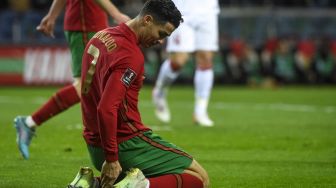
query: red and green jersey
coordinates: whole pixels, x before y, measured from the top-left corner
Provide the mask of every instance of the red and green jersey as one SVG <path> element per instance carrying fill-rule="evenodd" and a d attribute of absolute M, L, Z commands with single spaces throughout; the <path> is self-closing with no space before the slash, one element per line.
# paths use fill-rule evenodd
<path fill-rule="evenodd" d="M 144 79 L 144 57 L 137 43 L 138 43 L 136 36 L 133 31 L 131 31 L 127 25 L 122 24 L 116 27 L 111 27 L 96 33 L 87 45 L 83 55 L 82 70 L 82 93 L 81 104 L 84 127 L 84 137 L 87 144 L 101 147 L 104 149 L 107 161 L 114 161 L 118 160 L 118 144 L 135 136 L 143 131 L 150 130 L 142 124 L 138 107 L 138 95 Z"/>
<path fill-rule="evenodd" d="M 102 8 L 96 3 L 92 0 L 67 0 L 66 3 L 66 7 L 64 21 L 64 30 L 69 31 L 95 32 L 99 31 L 108 27 L 108 18 L 106 14 Z"/>

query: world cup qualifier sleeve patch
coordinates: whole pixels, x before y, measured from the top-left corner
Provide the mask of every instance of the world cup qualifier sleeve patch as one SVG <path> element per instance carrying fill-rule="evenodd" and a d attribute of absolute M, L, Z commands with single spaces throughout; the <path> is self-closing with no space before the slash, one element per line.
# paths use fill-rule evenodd
<path fill-rule="evenodd" d="M 136 75 L 135 71 L 131 70 L 133 69 L 128 68 L 127 69 L 123 75 L 121 79 L 122 83 L 123 82 L 128 88 L 132 82 L 136 77 Z"/>

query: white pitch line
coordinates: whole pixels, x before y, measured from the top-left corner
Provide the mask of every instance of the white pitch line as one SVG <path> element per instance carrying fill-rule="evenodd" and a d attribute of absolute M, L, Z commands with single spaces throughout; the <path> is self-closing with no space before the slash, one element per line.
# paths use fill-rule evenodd
<path fill-rule="evenodd" d="M 233 107 L 238 110 L 244 108 L 251 108 L 255 110 L 273 110 L 292 111 L 309 112 L 313 112 L 318 111 L 318 108 L 316 106 L 306 105 L 284 104 L 286 103 L 258 103 L 252 104 L 234 103 L 230 103 L 226 104 L 222 103 L 216 103 L 215 106 L 219 109 L 223 108 L 226 109 L 230 109 Z"/>
<path fill-rule="evenodd" d="M 158 125 L 145 125 L 150 128 L 154 131 L 172 131 L 172 128 L 168 125 L 156 126 Z"/>
<path fill-rule="evenodd" d="M 335 113 L 336 111 L 336 106 L 320 106 L 303 104 L 299 104 L 277 103 L 234 103 L 228 102 L 230 103 L 218 102 L 214 102 L 210 103 L 209 108 L 219 109 L 238 110 L 246 109 L 259 110 L 265 110 L 284 111 L 301 112 L 305 112 L 309 113 L 321 111 L 327 113 Z M 183 108 L 193 108 L 193 103 L 187 102 L 170 102 L 169 104 L 176 107 Z M 141 101 L 141 105 L 145 107 L 151 107 L 154 105 L 149 101 Z"/>
<path fill-rule="evenodd" d="M 83 125 L 81 124 L 68 124 L 70 125 L 66 125 L 66 129 L 69 130 L 82 130 L 83 129 Z"/>
<path fill-rule="evenodd" d="M 28 98 L 18 97 L 4 96 L 0 96 L 0 103 L 6 104 L 7 103 L 13 103 L 18 104 L 23 103 L 27 104 L 25 103 L 36 104 L 41 104 L 47 101 L 48 99 L 44 97 L 40 97 Z"/>
<path fill-rule="evenodd" d="M 210 102 L 209 108 L 219 109 L 238 110 L 246 109 L 259 110 L 266 111 L 264 110 L 282 111 L 297 112 L 301 112 L 312 113 L 321 111 L 325 113 L 336 113 L 336 106 L 322 106 L 302 104 L 275 103 L 240 103 L 226 102 L 228 103 L 222 102 Z M 42 104 L 47 101 L 47 98 L 41 97 L 30 98 L 18 97 L 4 96 L 0 96 L 0 104 L 12 104 L 10 103 L 18 104 L 22 103 L 23 105 L 28 103 L 33 104 Z M 184 108 L 193 109 L 193 102 L 177 102 L 172 101 L 168 104 L 180 108 Z M 153 108 L 153 103 L 149 100 L 143 100 L 139 102 L 140 107 Z"/>

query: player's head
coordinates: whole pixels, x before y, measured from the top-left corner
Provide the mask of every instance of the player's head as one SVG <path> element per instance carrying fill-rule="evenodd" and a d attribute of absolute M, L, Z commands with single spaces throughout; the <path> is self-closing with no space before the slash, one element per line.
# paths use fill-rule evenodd
<path fill-rule="evenodd" d="M 183 20 L 180 12 L 175 5 L 171 0 L 147 0 L 139 14 L 138 18 L 141 19 L 142 25 L 144 26 L 140 34 L 139 38 L 139 42 L 146 47 L 148 47 L 162 42 L 162 40 L 171 34 L 180 24 Z"/>
<path fill-rule="evenodd" d="M 164 24 L 167 22 L 169 22 L 173 24 L 176 29 L 183 20 L 180 12 L 175 5 L 171 0 L 149 0 L 145 2 L 144 6 L 140 12 L 140 16 L 144 16 L 148 14 L 152 16 L 157 23 Z"/>

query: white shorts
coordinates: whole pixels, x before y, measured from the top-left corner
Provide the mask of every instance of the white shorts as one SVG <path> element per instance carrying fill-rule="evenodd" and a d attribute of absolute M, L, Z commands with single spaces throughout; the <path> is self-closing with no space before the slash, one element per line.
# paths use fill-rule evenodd
<path fill-rule="evenodd" d="M 167 44 L 167 52 L 192 52 L 200 50 L 211 51 L 218 51 L 218 14 L 208 14 L 203 16 L 197 15 L 192 15 L 183 17 L 184 21 L 171 35 L 168 39 Z"/>

